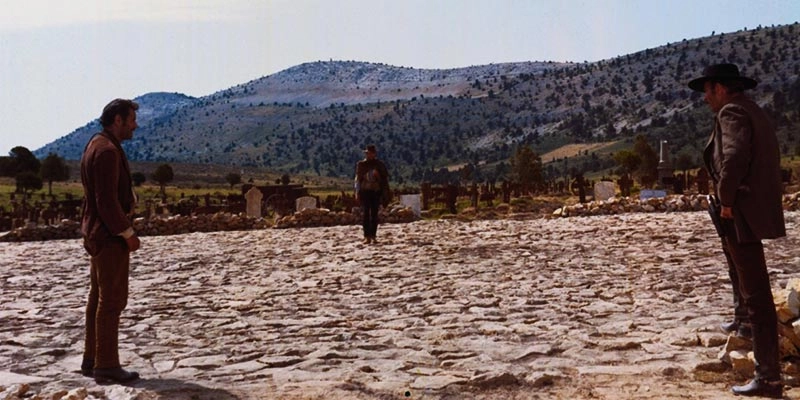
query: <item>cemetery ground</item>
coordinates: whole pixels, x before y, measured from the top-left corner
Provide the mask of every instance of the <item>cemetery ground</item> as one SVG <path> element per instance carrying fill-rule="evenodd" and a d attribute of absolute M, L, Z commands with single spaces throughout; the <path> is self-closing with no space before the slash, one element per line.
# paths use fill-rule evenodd
<path fill-rule="evenodd" d="M 704 211 L 522 220 L 429 220 L 380 226 L 377 245 L 362 245 L 358 226 L 203 233 L 142 238 L 142 249 L 133 254 L 129 304 L 123 316 L 120 334 L 122 363 L 142 374 L 143 380 L 129 386 L 99 385 L 77 373 L 81 361 L 88 261 L 78 239 L 0 244 L 0 385 L 25 395 L 16 397 L 111 399 L 710 399 L 734 399 L 729 386 L 747 381 L 718 359 L 727 338 L 716 326 L 731 317 L 730 283 L 717 238 Z M 773 288 L 782 288 L 800 272 L 799 212 L 786 212 L 788 238 L 764 242 Z M 784 361 L 785 398 L 800 398 L 796 358 Z"/>
<path fill-rule="evenodd" d="M 195 196 L 202 196 L 208 193 L 225 195 L 232 194 L 241 194 L 241 184 L 230 187 L 225 180 L 225 175 L 230 172 L 243 173 L 241 182 L 246 183 L 251 177 L 256 185 L 274 184 L 281 176 L 264 168 L 250 167 L 243 169 L 226 166 L 195 164 L 170 164 L 174 171 L 174 180 L 164 187 L 168 198 L 174 202 L 181 198 L 182 193 L 184 197 Z M 338 187 L 351 187 L 351 180 L 303 175 L 292 175 L 292 183 L 301 183 L 313 188 L 316 195 L 339 194 Z M 159 198 L 160 186 L 149 177 L 159 164 L 151 162 L 131 162 L 132 172 L 143 172 L 147 178 L 145 183 L 135 189 L 141 201 L 136 211 L 143 211 L 143 199 Z M 77 198 L 81 198 L 83 194 L 80 178 L 80 167 L 78 161 L 66 160 L 70 170 L 70 177 L 68 181 L 52 183 L 53 194 L 62 200 L 67 193 Z M 16 190 L 14 177 L 0 177 L 0 208 L 11 210 L 11 195 Z M 48 183 L 44 182 L 43 188 L 33 193 L 32 200 L 40 200 L 42 194 L 48 194 Z"/>

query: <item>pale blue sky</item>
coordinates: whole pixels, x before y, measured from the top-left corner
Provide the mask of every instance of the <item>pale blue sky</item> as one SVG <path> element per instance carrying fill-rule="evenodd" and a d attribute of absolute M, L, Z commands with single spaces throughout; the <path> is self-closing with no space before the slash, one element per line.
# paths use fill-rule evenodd
<path fill-rule="evenodd" d="M 34 150 L 97 118 L 103 106 L 114 97 L 132 98 L 153 91 L 179 92 L 199 97 L 306 62 L 331 59 L 364 61 L 419 68 L 448 68 L 504 62 L 533 61 L 596 61 L 697 37 L 755 27 L 787 24 L 800 21 L 800 0 L 436 0 L 3 0 L 0 6 L 0 156 L 19 144 Z"/>

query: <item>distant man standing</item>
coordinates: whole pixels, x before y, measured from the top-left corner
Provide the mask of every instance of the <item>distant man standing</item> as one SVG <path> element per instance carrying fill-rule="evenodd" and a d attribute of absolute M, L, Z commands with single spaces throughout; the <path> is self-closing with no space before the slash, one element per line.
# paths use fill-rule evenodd
<path fill-rule="evenodd" d="M 120 314 L 127 305 L 130 253 L 140 248 L 140 242 L 133 229 L 130 217 L 134 212 L 136 199 L 132 187 L 129 164 L 120 143 L 133 137 L 133 132 L 138 126 L 136 122 L 136 111 L 139 105 L 131 100 L 115 99 L 104 107 L 100 120 L 103 130 L 91 138 L 84 151 L 81 161 L 81 178 L 84 190 L 84 198 L 81 229 L 86 250 L 91 257 L 90 270 L 90 288 L 86 310 L 85 348 L 81 370 L 84 375 L 91 376 L 99 383 L 125 383 L 139 379 L 138 373 L 122 369 L 119 361 L 118 338 Z"/>
<path fill-rule="evenodd" d="M 737 329 L 747 325 L 751 327 L 756 366 L 754 379 L 745 385 L 731 387 L 735 394 L 749 396 L 782 397 L 777 328 L 777 318 L 761 239 L 785 237 L 785 227 L 782 206 L 782 186 L 780 172 L 780 153 L 774 127 L 763 110 L 743 92 L 758 85 L 755 80 L 741 76 L 738 67 L 732 64 L 719 64 L 706 67 L 702 77 L 693 80 L 688 84 L 691 89 L 705 93 L 705 100 L 715 114 L 715 125 L 703 154 L 705 166 L 714 183 L 716 196 L 720 206 L 720 232 L 733 286 L 735 302 L 742 302 L 747 314 L 738 313 L 733 325 L 727 323 L 724 328 Z"/>
<path fill-rule="evenodd" d="M 355 184 L 355 192 L 356 200 L 360 202 L 363 218 L 364 244 L 377 243 L 376 237 L 378 224 L 378 213 L 382 198 L 386 200 L 385 196 L 388 196 L 388 172 L 386 167 L 383 162 L 377 159 L 377 150 L 375 145 L 368 145 L 364 151 L 365 155 L 365 159 L 358 162 L 356 167 Z"/>

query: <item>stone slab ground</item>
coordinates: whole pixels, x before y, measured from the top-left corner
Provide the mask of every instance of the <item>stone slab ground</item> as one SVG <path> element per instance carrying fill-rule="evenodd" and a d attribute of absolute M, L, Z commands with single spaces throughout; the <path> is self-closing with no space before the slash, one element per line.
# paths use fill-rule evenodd
<path fill-rule="evenodd" d="M 743 381 L 716 359 L 726 339 L 716 327 L 731 316 L 730 288 L 724 260 L 706 212 L 548 219 L 473 221 L 430 221 L 380 226 L 378 245 L 363 245 L 358 226 L 207 233 L 142 238 L 142 249 L 133 255 L 129 303 L 121 321 L 121 354 L 126 367 L 139 371 L 144 378 L 133 386 L 100 386 L 78 373 L 83 343 L 83 309 L 88 288 L 88 260 L 78 240 L 0 244 L 0 387 L 43 396 L 69 393 L 73 398 L 150 399 L 733 399 L 728 387 Z M 786 214 L 789 237 L 765 243 L 773 288 L 781 287 L 800 272 L 800 243 L 797 212 Z M 800 398 L 795 377 L 787 373 L 787 398 Z"/>

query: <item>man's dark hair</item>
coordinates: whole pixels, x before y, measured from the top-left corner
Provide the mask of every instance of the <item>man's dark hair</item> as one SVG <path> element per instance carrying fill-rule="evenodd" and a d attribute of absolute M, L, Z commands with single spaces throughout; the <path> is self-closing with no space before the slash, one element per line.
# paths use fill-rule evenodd
<path fill-rule="evenodd" d="M 139 106 L 136 102 L 126 99 L 115 99 L 104 107 L 100 120 L 102 127 L 105 128 L 113 124 L 116 116 L 119 115 L 123 120 L 127 119 L 130 112 L 138 110 Z"/>

